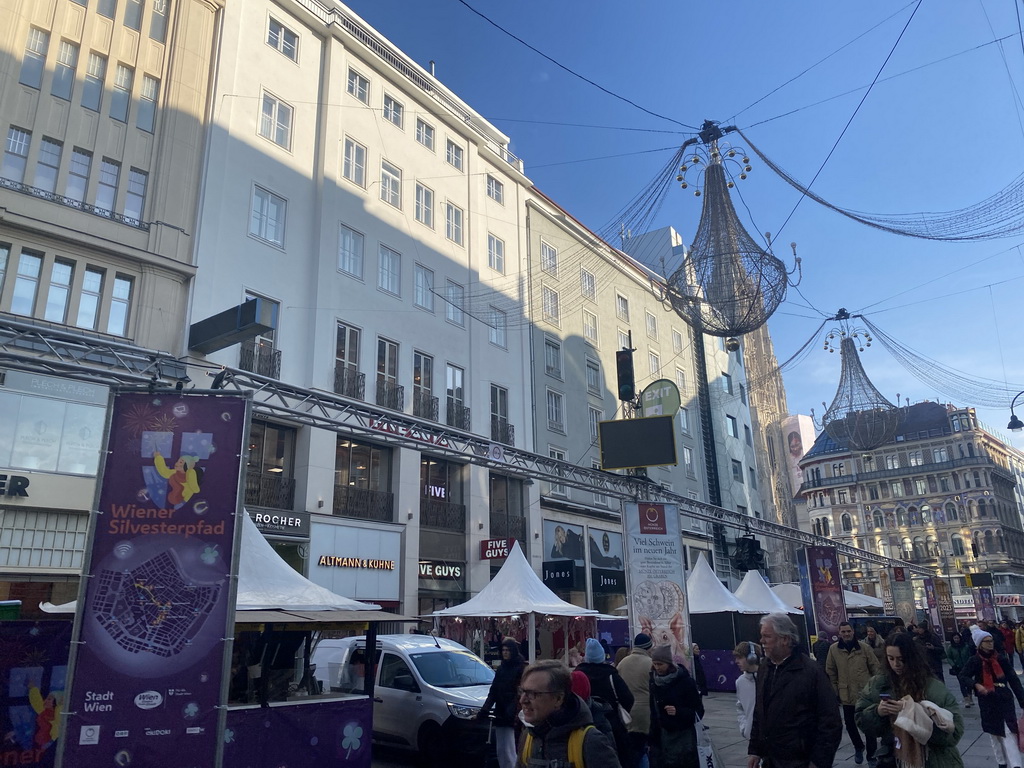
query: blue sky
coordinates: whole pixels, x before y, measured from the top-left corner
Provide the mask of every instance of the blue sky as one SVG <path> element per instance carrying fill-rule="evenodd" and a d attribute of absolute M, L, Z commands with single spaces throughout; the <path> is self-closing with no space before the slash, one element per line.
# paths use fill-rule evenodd
<path fill-rule="evenodd" d="M 1024 168 L 1024 50 L 1019 31 L 1024 4 L 1007 0 L 971 0 L 804 2 L 638 0 L 629 4 L 598 0 L 467 0 L 470 6 L 571 70 L 669 120 L 654 116 L 575 77 L 495 28 L 458 0 L 353 0 L 347 5 L 420 64 L 435 61 L 437 78 L 509 136 L 534 184 L 596 232 L 616 226 L 616 214 L 650 181 L 678 147 L 706 118 L 737 125 L 766 155 L 805 184 L 819 173 L 812 189 L 840 207 L 877 213 L 956 210 L 988 198 L 1010 184 Z M 1024 384 L 1020 311 L 1024 294 L 1024 234 L 976 243 L 939 243 L 882 233 L 840 216 L 799 195 L 754 157 L 753 170 L 733 199 L 748 232 L 773 232 L 776 255 L 792 267 L 792 240 L 802 261 L 803 279 L 769 323 L 780 362 L 791 356 L 836 309 L 864 310 L 874 323 L 902 343 L 946 366 L 980 377 Z M 840 358 L 816 345 L 804 361 L 784 374 L 791 412 L 821 412 L 836 392 Z M 913 400 L 950 399 L 911 376 L 876 343 L 861 358 L 876 386 L 893 402 L 897 392 Z M 700 200 L 674 184 L 653 225 L 674 225 L 690 243 L 700 216 Z M 983 421 L 1003 430 L 1010 414 L 1006 408 L 978 408 Z"/>

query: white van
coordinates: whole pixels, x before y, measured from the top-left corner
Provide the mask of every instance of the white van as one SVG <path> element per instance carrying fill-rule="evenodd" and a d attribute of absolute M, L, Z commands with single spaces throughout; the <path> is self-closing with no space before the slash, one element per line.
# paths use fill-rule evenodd
<path fill-rule="evenodd" d="M 431 764 L 452 764 L 482 753 L 487 734 L 487 723 L 475 719 L 488 694 L 495 673 L 467 648 L 451 640 L 425 635 L 379 635 L 377 639 L 377 671 L 374 683 L 373 738 L 380 743 L 416 750 Z M 311 658 L 324 691 L 359 693 L 364 691 L 366 663 L 366 637 L 321 640 Z"/>

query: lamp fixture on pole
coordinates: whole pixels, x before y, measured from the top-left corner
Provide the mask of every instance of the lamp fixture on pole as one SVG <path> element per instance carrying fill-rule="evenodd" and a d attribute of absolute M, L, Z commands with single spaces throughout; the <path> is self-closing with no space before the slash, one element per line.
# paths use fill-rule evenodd
<path fill-rule="evenodd" d="M 1010 406 L 1011 414 L 1011 418 L 1007 426 L 1007 429 L 1013 432 L 1019 432 L 1024 430 L 1024 423 L 1018 418 L 1014 412 L 1014 408 L 1019 398 L 1024 395 L 1024 391 L 1017 394 L 1013 399 Z"/>

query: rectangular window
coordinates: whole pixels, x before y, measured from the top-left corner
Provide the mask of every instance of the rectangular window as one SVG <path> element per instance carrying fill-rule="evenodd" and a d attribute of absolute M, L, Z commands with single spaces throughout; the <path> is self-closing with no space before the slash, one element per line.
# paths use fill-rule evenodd
<path fill-rule="evenodd" d="M 250 234 L 279 247 L 283 247 L 285 233 L 286 203 L 284 199 L 261 187 L 255 186 L 253 195 L 250 228 Z"/>
<path fill-rule="evenodd" d="M 745 441 L 747 445 L 751 447 L 753 446 L 752 433 L 751 429 L 749 425 L 744 425 L 744 429 Z"/>
<path fill-rule="evenodd" d="M 567 496 L 568 494 L 568 490 L 567 485 L 552 483 L 549 489 L 550 495 Z M 565 461 L 565 452 L 561 450 L 551 447 L 549 447 L 549 457 L 558 461 Z"/>
<path fill-rule="evenodd" d="M 682 334 L 678 330 L 673 328 L 671 331 L 673 353 L 680 354 L 683 350 L 683 343 Z"/>
<path fill-rule="evenodd" d="M 617 318 L 625 322 L 629 322 L 629 304 L 628 299 L 620 294 L 616 294 L 616 314 Z"/>
<path fill-rule="evenodd" d="M 593 501 L 596 506 L 608 506 L 609 498 L 605 495 L 594 491 L 593 497 Z M 599 470 L 602 468 L 599 460 L 592 460 L 592 469 Z"/>
<path fill-rule="evenodd" d="M 150 17 L 149 38 L 160 43 L 165 42 L 167 29 L 169 5 L 170 0 L 153 0 L 152 7 L 152 13 Z"/>
<path fill-rule="evenodd" d="M 52 95 L 63 100 L 70 100 L 73 88 L 79 53 L 79 46 L 68 41 L 61 40 L 51 90 Z"/>
<path fill-rule="evenodd" d="M 98 6 L 97 10 L 98 14 L 107 18 L 114 18 L 115 14 L 116 14 L 117 0 L 98 0 Z"/>
<path fill-rule="evenodd" d="M 557 277 L 558 263 L 558 252 L 554 247 L 542 241 L 541 244 L 541 252 L 540 259 L 542 271 Z"/>
<path fill-rule="evenodd" d="M 354 70 L 349 69 L 347 79 L 347 92 L 365 104 L 369 103 L 369 89 L 370 85 L 369 80 Z"/>
<path fill-rule="evenodd" d="M 619 349 L 629 349 L 631 346 L 630 341 L 630 337 L 628 333 L 619 329 L 617 331 Z"/>
<path fill-rule="evenodd" d="M 143 0 L 127 0 L 127 5 L 124 17 L 124 25 L 132 29 L 137 30 L 141 30 L 141 22 L 143 11 Z"/>
<path fill-rule="evenodd" d="M 118 64 L 116 70 L 109 115 L 112 119 L 122 122 L 127 122 L 134 73 L 133 69 L 122 64 Z"/>
<path fill-rule="evenodd" d="M 124 207 L 124 215 L 129 218 L 141 221 L 143 215 L 148 177 L 148 173 L 135 168 L 130 168 L 126 191 Z"/>
<path fill-rule="evenodd" d="M 661 367 L 660 362 L 660 354 L 649 350 L 649 369 L 652 377 L 659 377 Z"/>
<path fill-rule="evenodd" d="M 364 238 L 363 234 L 342 224 L 339 227 L 339 238 L 338 269 L 357 278 L 363 278 L 363 266 Z"/>
<path fill-rule="evenodd" d="M 416 220 L 432 229 L 434 225 L 433 219 L 434 203 L 434 191 L 418 182 L 415 189 L 415 214 Z"/>
<path fill-rule="evenodd" d="M 58 259 L 53 262 L 44 315 L 44 319 L 48 321 L 62 324 L 67 322 L 67 314 L 71 288 L 73 280 L 74 267 L 72 263 Z"/>
<path fill-rule="evenodd" d="M 489 342 L 503 348 L 507 347 L 507 318 L 506 313 L 490 305 Z"/>
<path fill-rule="evenodd" d="M 11 313 L 30 317 L 34 315 L 43 258 L 42 254 L 25 251 L 20 254 L 11 305 Z"/>
<path fill-rule="evenodd" d="M 547 286 L 542 286 L 542 313 L 545 320 L 557 324 L 560 320 L 560 314 L 559 295 L 557 291 Z"/>
<path fill-rule="evenodd" d="M 554 430 L 564 432 L 564 396 L 560 393 L 549 389 L 547 392 L 547 406 L 548 428 Z"/>
<path fill-rule="evenodd" d="M 446 363 L 446 375 L 447 423 L 454 426 L 456 422 L 454 411 L 463 408 L 465 403 L 464 396 L 464 369 Z M 461 428 L 468 429 L 470 425 L 466 424 Z"/>
<path fill-rule="evenodd" d="M 463 286 L 448 279 L 446 287 L 446 319 L 451 322 L 459 326 L 463 326 L 465 321 L 463 308 L 465 296 L 465 290 Z"/>
<path fill-rule="evenodd" d="M 502 182 L 494 177 L 488 174 L 486 184 L 486 193 L 488 197 L 503 205 L 504 203 L 504 186 Z"/>
<path fill-rule="evenodd" d="M 731 462 L 732 473 L 732 477 L 734 481 L 740 484 L 744 483 L 743 469 L 742 462 L 733 459 Z"/>
<path fill-rule="evenodd" d="M 357 374 L 359 367 L 360 329 L 339 322 L 337 326 L 336 343 L 336 366 Z"/>
<path fill-rule="evenodd" d="M 413 379 L 414 389 L 417 394 L 421 397 L 428 397 L 432 396 L 433 388 L 433 370 L 434 358 L 431 356 L 418 351 L 414 351 Z"/>
<path fill-rule="evenodd" d="M 65 196 L 77 202 L 85 202 L 92 159 L 92 153 L 76 147 L 73 149 L 65 191 Z"/>
<path fill-rule="evenodd" d="M 431 151 L 434 151 L 435 145 L 435 130 L 433 126 L 421 119 L 417 118 L 415 134 L 416 141 Z"/>
<path fill-rule="evenodd" d="M 460 245 L 463 245 L 463 210 L 450 202 L 446 203 L 446 238 Z"/>
<path fill-rule="evenodd" d="M 488 266 L 492 269 L 501 273 L 505 273 L 504 245 L 504 241 L 498 238 L 492 234 L 488 233 Z"/>
<path fill-rule="evenodd" d="M 101 164 L 94 206 L 102 212 L 110 213 L 114 210 L 120 171 L 120 163 L 103 157 Z"/>
<path fill-rule="evenodd" d="M 592 394 L 601 395 L 601 381 L 600 366 L 598 362 L 588 358 L 586 361 L 586 383 L 588 391 Z"/>
<path fill-rule="evenodd" d="M 656 340 L 658 337 L 658 326 L 657 317 L 650 312 L 646 312 L 646 332 L 649 337 Z"/>
<path fill-rule="evenodd" d="M 82 95 L 82 107 L 94 111 L 100 111 L 107 63 L 106 57 L 90 51 Z"/>
<path fill-rule="evenodd" d="M 344 142 L 343 177 L 365 188 L 365 175 L 366 147 L 346 137 Z"/>
<path fill-rule="evenodd" d="M 748 404 L 747 398 L 747 394 L 745 385 L 741 383 L 739 386 L 739 391 L 741 403 L 744 405 Z"/>
<path fill-rule="evenodd" d="M 448 138 L 446 145 L 446 161 L 455 168 L 461 171 L 463 168 L 463 148 Z"/>
<path fill-rule="evenodd" d="M 380 196 L 383 201 L 397 208 L 401 208 L 401 199 L 402 171 L 397 167 L 386 161 L 382 160 L 381 165 L 381 189 Z"/>
<path fill-rule="evenodd" d="M 732 376 L 727 373 L 723 372 L 722 374 L 722 387 L 724 391 L 730 395 L 734 393 Z"/>
<path fill-rule="evenodd" d="M 290 105 L 265 92 L 263 96 L 259 131 L 259 135 L 273 142 L 286 149 L 290 149 L 290 134 L 292 125 L 293 109 Z"/>
<path fill-rule="evenodd" d="M 591 443 L 596 444 L 599 437 L 599 424 L 603 417 L 602 411 L 598 408 L 589 405 L 588 410 Z"/>
<path fill-rule="evenodd" d="M 681 397 L 686 391 L 686 375 L 684 370 L 680 368 L 675 368 L 675 382 L 679 390 Z"/>
<path fill-rule="evenodd" d="M 683 449 L 684 465 L 687 475 L 691 477 L 696 477 L 693 457 L 693 452 L 690 447 L 684 446 Z"/>
<path fill-rule="evenodd" d="M 36 89 L 40 89 L 45 66 L 45 60 L 47 55 L 49 40 L 49 32 L 32 27 L 29 32 L 24 58 L 22 63 L 19 81 L 22 84 Z"/>
<path fill-rule="evenodd" d="M 123 336 L 127 335 L 133 286 L 133 279 L 118 274 L 114 280 L 113 290 L 108 321 L 107 333 L 114 335 Z"/>
<path fill-rule="evenodd" d="M 136 124 L 139 129 L 150 133 L 154 131 L 160 83 L 159 79 L 144 74 L 136 118 Z"/>
<path fill-rule="evenodd" d="M 598 345 L 598 318 L 596 314 L 585 309 L 582 310 L 583 316 L 583 333 L 585 340 L 595 345 Z"/>
<path fill-rule="evenodd" d="M 688 409 L 686 408 L 680 408 L 680 417 L 681 431 L 685 434 L 690 434 L 690 427 Z"/>
<path fill-rule="evenodd" d="M 401 259 L 401 255 L 396 251 L 382 244 L 379 244 L 378 253 L 378 288 L 394 295 L 400 295 Z"/>
<path fill-rule="evenodd" d="M 402 129 L 404 121 L 404 106 L 393 97 L 385 93 L 383 100 L 383 114 L 384 118 L 398 127 Z"/>
<path fill-rule="evenodd" d="M 292 61 L 297 61 L 297 51 L 298 37 L 296 33 L 286 27 L 275 19 L 270 18 L 269 23 L 267 39 L 267 44 L 274 48 Z"/>
<path fill-rule="evenodd" d="M 903 485 L 902 481 L 892 481 L 890 485 L 891 492 L 893 497 L 901 497 L 904 495 L 903 490 Z"/>
<path fill-rule="evenodd" d="M 8 133 L 2 168 L 0 168 L 0 173 L 3 177 L 19 183 L 24 182 L 27 165 L 27 160 L 31 139 L 31 132 L 11 126 Z"/>
<path fill-rule="evenodd" d="M 562 358 L 561 345 L 556 341 L 552 339 L 546 338 L 544 351 L 545 355 L 545 371 L 547 375 L 553 376 L 558 378 L 562 378 Z"/>
<path fill-rule="evenodd" d="M 727 432 L 729 436 L 734 438 L 738 437 L 738 426 L 736 418 L 730 415 L 726 415 L 726 420 Z"/>
<path fill-rule="evenodd" d="M 915 490 L 917 495 L 924 495 L 928 493 L 927 482 L 923 479 L 914 479 L 915 486 Z"/>
<path fill-rule="evenodd" d="M 414 273 L 414 304 L 418 307 L 433 312 L 434 310 L 434 295 L 433 290 L 434 274 L 432 270 L 417 264 Z"/>
<path fill-rule="evenodd" d="M 104 272 L 94 268 L 87 268 L 85 272 L 79 302 L 78 316 L 76 322 L 77 327 L 93 330 L 97 328 L 99 313 L 100 299 L 102 295 Z"/>
<path fill-rule="evenodd" d="M 748 480 L 749 484 L 752 489 L 757 489 L 756 473 L 754 467 L 748 467 Z M 844 502 L 845 491 L 840 491 L 840 502 Z"/>
<path fill-rule="evenodd" d="M 592 301 L 596 301 L 596 276 L 585 268 L 581 268 L 581 293 L 583 297 Z"/>
<path fill-rule="evenodd" d="M 34 186 L 49 192 L 55 192 L 62 152 L 62 143 L 53 139 L 44 136 L 41 143 L 34 181 Z"/>

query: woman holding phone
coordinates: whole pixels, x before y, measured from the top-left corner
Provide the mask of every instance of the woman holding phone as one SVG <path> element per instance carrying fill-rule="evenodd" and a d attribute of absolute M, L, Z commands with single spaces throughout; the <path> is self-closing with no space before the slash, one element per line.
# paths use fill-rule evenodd
<path fill-rule="evenodd" d="M 905 741 L 913 737 L 894 728 L 894 722 L 903 708 L 902 698 L 908 695 L 916 702 L 927 700 L 950 712 L 954 720 L 954 729 L 949 733 L 935 726 L 926 745 L 924 768 L 962 768 L 963 764 L 957 745 L 964 732 L 964 725 L 960 708 L 955 698 L 945 685 L 934 677 L 912 636 L 907 633 L 893 633 L 886 640 L 886 663 L 883 672 L 873 677 L 861 693 L 855 712 L 857 726 L 868 735 L 877 737 L 881 742 L 877 755 L 877 768 L 892 768 L 897 765 L 897 759 L 906 764 L 913 745 Z"/>

